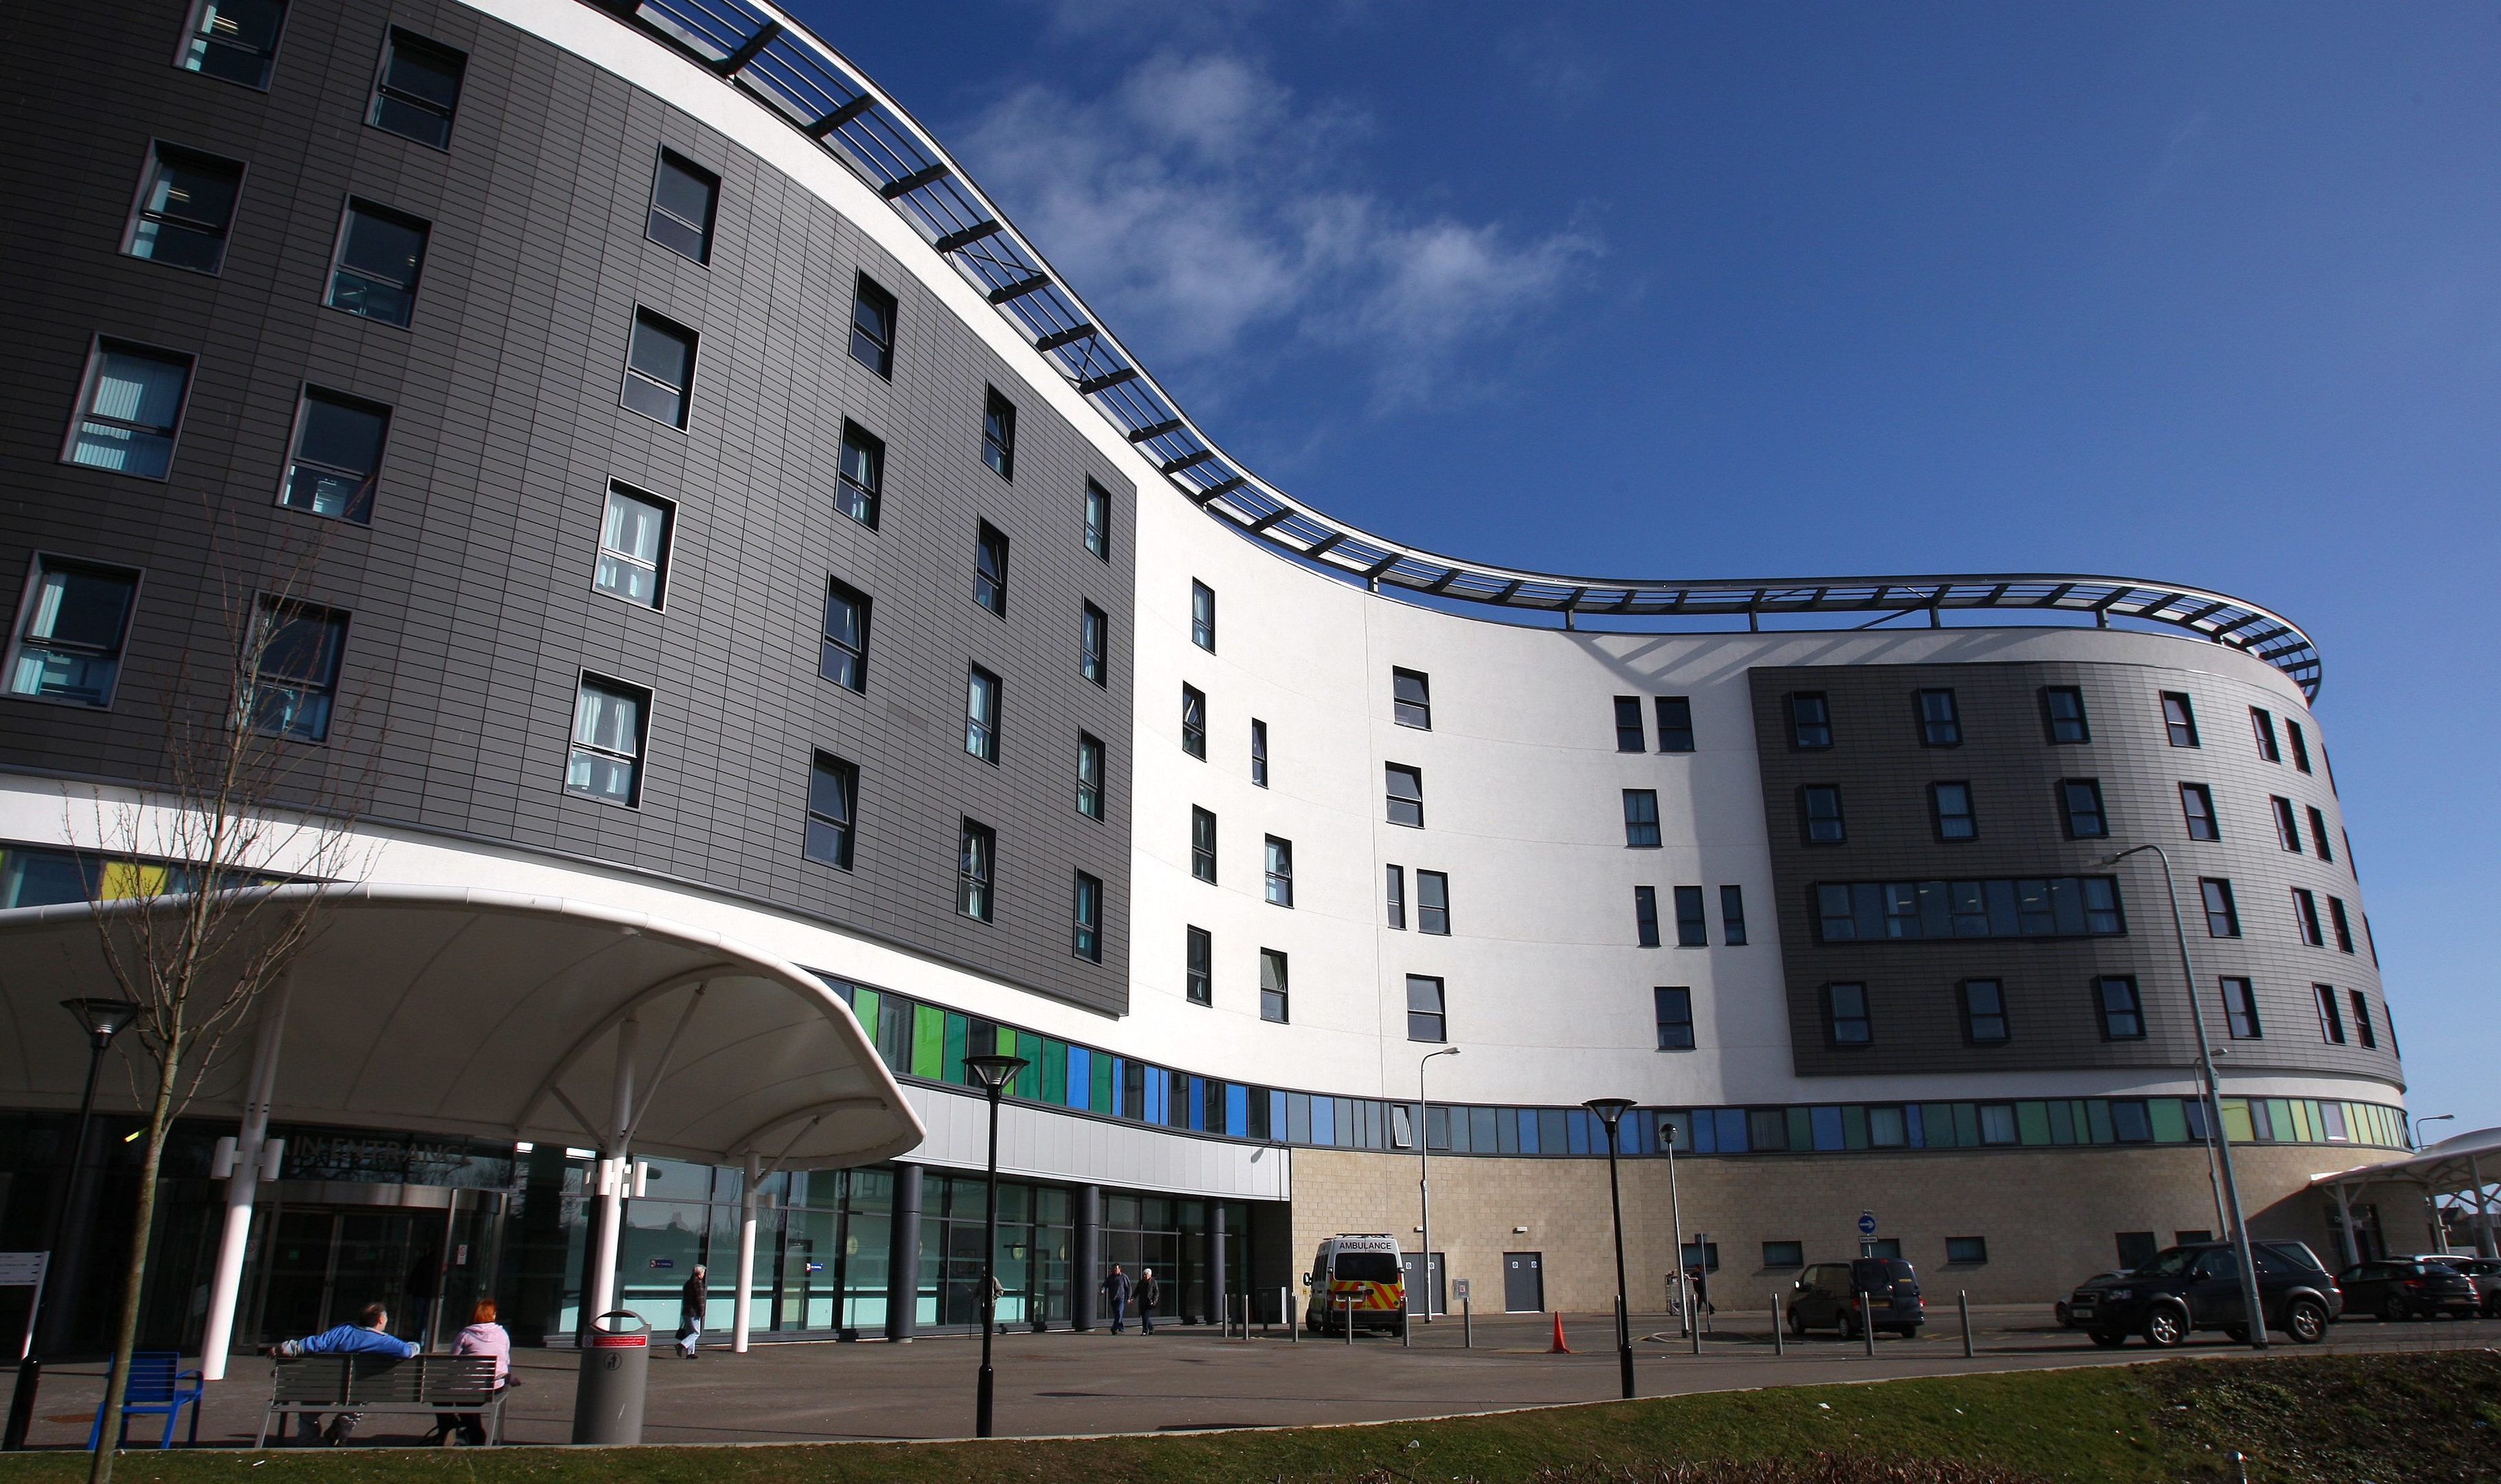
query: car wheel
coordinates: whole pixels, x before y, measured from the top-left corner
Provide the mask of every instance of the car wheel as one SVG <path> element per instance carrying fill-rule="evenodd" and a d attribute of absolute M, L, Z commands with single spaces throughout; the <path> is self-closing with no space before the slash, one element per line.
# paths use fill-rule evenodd
<path fill-rule="evenodd" d="M 2383 1321 L 2391 1323 L 2404 1321 L 2409 1317 L 2406 1305 L 2402 1300 L 2394 1296 L 2390 1296 L 2384 1300 L 2379 1310 L 2379 1316 Z"/>
<path fill-rule="evenodd" d="M 2124 1344 L 2126 1336 L 2122 1332 L 2104 1330 L 2089 1331 L 2089 1338 L 2099 1348 L 2118 1348 Z"/>
<path fill-rule="evenodd" d="M 2288 1306 L 2283 1328 L 2297 1344 L 2315 1344 L 2324 1338 L 2328 1324 L 2328 1317 L 2323 1306 L 2311 1299 L 2297 1299 Z"/>
<path fill-rule="evenodd" d="M 2178 1303 L 2163 1303 L 2154 1306 L 2146 1320 L 2144 1336 L 2150 1345 L 2158 1348 L 2178 1348 L 2185 1343 L 2189 1336 L 2189 1323 L 2187 1313 Z"/>
<path fill-rule="evenodd" d="M 1859 1338 L 1859 1327 L 1857 1317 L 1852 1311 L 1844 1310 L 1839 1317 L 1838 1332 L 1842 1338 L 1852 1340 Z"/>
<path fill-rule="evenodd" d="M 1788 1323 L 1792 1336 L 1802 1338 L 1808 1335 L 1808 1326 L 1804 1314 L 1793 1306 L 1788 1313 Z"/>

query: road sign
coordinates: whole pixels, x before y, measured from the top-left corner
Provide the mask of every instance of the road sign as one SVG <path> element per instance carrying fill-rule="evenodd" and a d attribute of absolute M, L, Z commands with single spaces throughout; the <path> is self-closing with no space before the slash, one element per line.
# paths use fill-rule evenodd
<path fill-rule="evenodd" d="M 0 1252 L 0 1287 L 15 1286 L 41 1286 L 49 1257 L 48 1252 Z"/>
<path fill-rule="evenodd" d="M 1471 1298 L 1471 1286 L 1470 1279 L 1463 1277 L 1451 1279 L 1452 1302 L 1467 1303 Z"/>
<path fill-rule="evenodd" d="M 1877 1219 L 1874 1212 L 1869 1210 L 1862 1210 L 1857 1219 L 1857 1231 L 1862 1237 L 1874 1237 L 1878 1229 Z"/>

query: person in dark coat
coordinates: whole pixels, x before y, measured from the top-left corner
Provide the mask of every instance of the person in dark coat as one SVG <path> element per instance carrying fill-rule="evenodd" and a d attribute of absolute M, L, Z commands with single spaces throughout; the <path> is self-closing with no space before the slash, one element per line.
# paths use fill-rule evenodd
<path fill-rule="evenodd" d="M 1151 1268 L 1143 1269 L 1138 1288 L 1139 1310 L 1142 1332 L 1150 1336 L 1153 1333 L 1153 1313 L 1161 1299 L 1161 1286 Z"/>
<path fill-rule="evenodd" d="M 1126 1308 L 1130 1293 L 1130 1282 L 1119 1264 L 1115 1264 L 1100 1285 L 1111 1319 L 1111 1333 L 1118 1335 L 1123 1333 Z"/>
<path fill-rule="evenodd" d="M 707 1268 L 697 1264 L 681 1292 L 681 1318 L 678 1330 L 678 1344 L 681 1357 L 689 1360 L 696 1358 L 708 1305 Z"/>

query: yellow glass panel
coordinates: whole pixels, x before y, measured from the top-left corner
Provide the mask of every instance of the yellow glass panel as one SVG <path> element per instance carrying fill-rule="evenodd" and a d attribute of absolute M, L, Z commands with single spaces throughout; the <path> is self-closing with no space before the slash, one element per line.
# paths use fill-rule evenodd
<path fill-rule="evenodd" d="M 165 867 L 122 861 L 107 862 L 101 873 L 99 900 L 114 901 L 161 895 L 165 889 L 167 871 Z"/>

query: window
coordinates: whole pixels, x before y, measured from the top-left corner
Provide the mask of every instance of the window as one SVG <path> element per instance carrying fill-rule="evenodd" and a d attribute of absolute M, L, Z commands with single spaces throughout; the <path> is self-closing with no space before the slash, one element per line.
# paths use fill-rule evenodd
<path fill-rule="evenodd" d="M 1288 1023 L 1289 995 L 1286 954 L 1280 950 L 1260 949 L 1260 1014 L 1264 1022 Z"/>
<path fill-rule="evenodd" d="M 1840 791 L 1836 785 L 1807 785 L 1801 788 L 1801 805 L 1805 838 L 1808 843 L 1824 844 L 1844 842 L 1846 836 Z"/>
<path fill-rule="evenodd" d="M 837 579 L 828 578 L 818 672 L 825 678 L 856 692 L 865 692 L 866 649 L 869 642 L 872 599 Z"/>
<path fill-rule="evenodd" d="M 1212 936 L 1208 930 L 1189 925 L 1185 930 L 1185 959 L 1184 970 L 1185 997 L 1190 1003 L 1202 1006 L 1212 1006 Z"/>
<path fill-rule="evenodd" d="M 1016 408 L 992 387 L 986 390 L 983 431 L 983 460 L 1002 478 L 1013 479 L 1016 431 Z"/>
<path fill-rule="evenodd" d="M 2233 890 L 2229 880 L 2221 878 L 2200 878 L 2199 886 L 2210 938 L 2237 938 L 2241 935 Z"/>
<path fill-rule="evenodd" d="M 2293 888 L 2291 892 L 2301 941 L 2309 946 L 2324 946 L 2324 940 L 2315 895 L 2307 888 Z"/>
<path fill-rule="evenodd" d="M 1111 496 L 1100 484 L 1090 478 L 1086 481 L 1084 500 L 1084 538 L 1085 548 L 1107 564 L 1111 555 Z"/>
<path fill-rule="evenodd" d="M 125 233 L 124 251 L 131 256 L 208 274 L 218 273 L 244 174 L 242 163 L 159 143 L 153 146 L 136 210 Z"/>
<path fill-rule="evenodd" d="M 978 526 L 976 597 L 978 605 L 1004 618 L 1007 601 L 1009 539 L 986 521 Z"/>
<path fill-rule="evenodd" d="M 383 62 L 367 115 L 368 123 L 439 149 L 447 148 L 465 69 L 466 54 L 393 26 L 388 32 Z"/>
<path fill-rule="evenodd" d="M 8 695 L 54 701 L 101 708 L 111 705 L 139 579 L 137 571 L 39 557 L 22 605 L 8 661 Z"/>
<path fill-rule="evenodd" d="M 1819 749 L 1831 747 L 1833 741 L 1829 708 L 1825 692 L 1797 692 L 1788 697 L 1793 747 L 1804 749 Z"/>
<path fill-rule="evenodd" d="M 1191 823 L 1191 874 L 1196 879 L 1212 884 L 1217 882 L 1217 818 L 1211 810 L 1193 807 Z"/>
<path fill-rule="evenodd" d="M 695 366 L 698 338 L 694 332 L 638 307 L 630 338 L 627 367 L 619 403 L 628 410 L 683 431 L 687 422 L 691 379 Z"/>
<path fill-rule="evenodd" d="M 2178 787 L 2188 838 L 2197 841 L 2217 841 L 2220 838 L 2210 791 L 2206 785 L 2183 782 Z"/>
<path fill-rule="evenodd" d="M 2281 754 L 2272 714 L 2264 709 L 2250 708 L 2250 715 L 2258 755 L 2263 762 L 2281 763 Z"/>
<path fill-rule="evenodd" d="M 2225 976 L 2218 979 L 2228 1038 L 2235 1039 L 2262 1039 L 2263 1033 L 2251 979 L 2239 976 Z"/>
<path fill-rule="evenodd" d="M 1384 765 L 1387 823 L 1421 828 L 1424 822 L 1421 776 L 1420 769 L 1411 766 L 1392 763 Z"/>
<path fill-rule="evenodd" d="M 1256 787 L 1269 787 L 1268 728 L 1263 720 L 1252 718 L 1250 725 L 1250 779 Z"/>
<path fill-rule="evenodd" d="M 1617 747 L 1619 752 L 1647 752 L 1648 746 L 1641 698 L 1630 696 L 1614 697 L 1614 708 Z"/>
<path fill-rule="evenodd" d="M 2011 1038 L 2002 982 L 1994 977 L 1963 980 L 1960 986 L 1966 1039 L 1972 1045 L 1992 1045 L 2004 1043 Z"/>
<path fill-rule="evenodd" d="M 2170 745 L 2177 747 L 2198 747 L 2199 741 L 2189 697 L 2183 692 L 2160 692 L 2160 704 Z"/>
<path fill-rule="evenodd" d="M 846 870 L 851 869 L 856 816 L 857 772 L 854 766 L 825 752 L 816 752 L 812 762 L 802 853 L 808 859 Z"/>
<path fill-rule="evenodd" d="M 91 354 L 77 418 L 64 456 L 71 463 L 156 479 L 167 478 L 192 365 L 192 358 L 100 337 Z"/>
<path fill-rule="evenodd" d="M 1977 1109 L 1981 1140 L 1984 1145 L 2011 1144 L 2017 1141 L 2017 1126 L 2015 1106 L 2010 1104 L 1982 1104 Z"/>
<path fill-rule="evenodd" d="M 1985 1237 L 1961 1237 L 1946 1238 L 1946 1259 L 1949 1265 L 1983 1265 L 1988 1261 Z"/>
<path fill-rule="evenodd" d="M 1693 1050 L 1696 1044 L 1691 1006 L 1691 996 L 1689 987 L 1655 987 L 1653 992 L 1657 1050 Z"/>
<path fill-rule="evenodd" d="M 994 903 L 995 832 L 967 816 L 960 821 L 959 832 L 956 910 L 962 915 L 983 922 L 992 921 Z"/>
<path fill-rule="evenodd" d="M 1293 907 L 1292 848 L 1291 841 L 1269 835 L 1265 841 L 1265 900 L 1272 905 L 1287 907 Z"/>
<path fill-rule="evenodd" d="M 1934 782 L 1929 786 L 1933 828 L 1937 841 L 1951 842 L 1971 841 L 1977 837 L 1976 821 L 1969 785 L 1963 782 Z"/>
<path fill-rule="evenodd" d="M 247 656 L 247 692 L 237 698 L 238 709 L 259 732 L 305 742 L 323 742 L 331 719 L 347 625 L 346 614 L 309 605 L 263 597 L 257 607 L 256 656 Z"/>
<path fill-rule="evenodd" d="M 1663 752 L 1691 752 L 1696 750 L 1689 697 L 1655 697 L 1654 707 L 1658 733 L 1658 751 Z"/>
<path fill-rule="evenodd" d="M 2099 1011 L 2103 1036 L 2106 1040 L 2140 1039 L 2146 1036 L 2145 1022 L 2136 980 L 2131 976 L 2102 976 L 2095 980 L 2096 1003 Z"/>
<path fill-rule="evenodd" d="M 1106 761 L 1103 742 L 1089 734 L 1081 733 L 1078 754 L 1076 808 L 1083 815 L 1100 822 L 1104 817 L 1105 768 Z"/>
<path fill-rule="evenodd" d="M 1916 692 L 1915 701 L 1921 743 L 1930 746 L 1949 746 L 1961 744 L 1962 738 L 1955 693 L 1950 689 L 1924 689 Z"/>
<path fill-rule="evenodd" d="M 1181 740 L 1184 752 L 1203 761 L 1206 754 L 1206 698 L 1196 687 L 1185 684 L 1182 688 L 1181 724 Z"/>
<path fill-rule="evenodd" d="M 969 667 L 965 708 L 964 747 L 967 753 L 985 762 L 994 764 L 998 761 L 1001 701 L 1001 685 L 997 676 L 976 665 Z"/>
<path fill-rule="evenodd" d="M 2306 808 L 2310 827 L 2312 846 L 2317 857 L 2323 862 L 2332 862 L 2334 858 L 2325 819 L 2320 809 L 2314 806 Z"/>
<path fill-rule="evenodd" d="M 1191 637 L 1194 644 L 1211 653 L 1216 652 L 1216 594 L 1208 585 L 1194 579 L 1191 585 Z"/>
<path fill-rule="evenodd" d="M 1708 934 L 1703 892 L 1701 886 L 1678 886 L 1673 890 L 1680 948 L 1708 946 Z"/>
<path fill-rule="evenodd" d="M 1393 719 L 1397 724 L 1429 731 L 1432 725 L 1428 676 L 1420 672 L 1394 668 L 1392 672 L 1393 705 Z"/>
<path fill-rule="evenodd" d="M 1083 607 L 1081 622 L 1081 676 L 1100 686 L 1108 686 L 1109 619 L 1103 611 L 1088 602 Z"/>
<path fill-rule="evenodd" d="M 2356 1040 L 2363 1049 L 2377 1049 L 2377 1035 L 2364 991 L 2356 989 L 2347 992 Z"/>
<path fill-rule="evenodd" d="M 1072 911 L 1072 952 L 1074 957 L 1087 962 L 1100 964 L 1102 957 L 1101 939 L 1102 883 L 1099 878 L 1083 872 L 1076 872 L 1074 877 Z"/>
<path fill-rule="evenodd" d="M 2067 838 L 2077 840 L 2107 838 L 2109 831 L 2100 789 L 2097 779 L 2063 779 L 2058 785 L 2062 815 Z"/>
<path fill-rule="evenodd" d="M 411 322 L 417 287 L 430 230 L 428 222 L 351 197 L 348 207 L 324 301 L 328 306 L 386 324 L 405 327 Z"/>
<path fill-rule="evenodd" d="M 1445 981 L 1439 977 L 1411 974 L 1406 976 L 1407 998 L 1407 1035 L 1411 1041 L 1439 1043 L 1446 1040 Z"/>
<path fill-rule="evenodd" d="M 359 523 L 368 522 L 390 416 L 386 407 L 308 386 L 302 395 L 294 435 L 291 459 L 280 495 L 280 503 L 287 508 Z M 656 607 L 656 599 L 647 596 L 640 600 Z"/>
<path fill-rule="evenodd" d="M 1873 1042 L 1865 984 L 1855 982 L 1826 984 L 1824 993 L 1828 1042 L 1835 1047 L 1864 1046 Z"/>
<path fill-rule="evenodd" d="M 862 274 L 856 278 L 849 348 L 853 359 L 882 378 L 890 379 L 897 321 L 897 302 L 894 296 Z"/>
<path fill-rule="evenodd" d="M 661 607 L 674 508 L 672 504 L 612 482 L 608 492 L 594 572 L 594 589 L 649 609 Z M 287 504 L 294 505 L 295 478 L 290 476 Z"/>
<path fill-rule="evenodd" d="M 2286 851 L 2300 853 L 2303 849 L 2293 806 L 2289 800 L 2279 796 L 2271 796 L 2270 800 L 2273 817 L 2279 836 L 2280 847 Z"/>
<path fill-rule="evenodd" d="M 1405 873 L 1401 865 L 1391 864 L 1385 867 L 1385 920 L 1387 928 L 1404 931 L 1407 927 L 1406 910 Z"/>
<path fill-rule="evenodd" d="M 580 682 L 566 777 L 566 791 L 605 802 L 632 807 L 638 805 L 650 691 L 584 675 Z"/>
<path fill-rule="evenodd" d="M 2304 730 L 2298 722 L 2287 717 L 2284 722 L 2285 736 L 2295 766 L 2300 773 L 2309 774 L 2313 771 Z"/>
<path fill-rule="evenodd" d="M 1723 885 L 1718 888 L 1722 920 L 1723 944 L 1727 946 L 1742 946 L 1748 943 L 1742 886 L 1737 885 Z"/>
<path fill-rule="evenodd" d="M 286 12 L 285 0 L 197 0 L 178 64 L 184 69 L 260 89 L 267 88 Z"/>
<path fill-rule="evenodd" d="M 1821 941 L 1831 942 L 1987 938 L 2118 936 L 2125 931 L 2114 878 L 2106 876 L 2059 876 L 2039 878 L 1824 882 L 1813 887 Z"/>
<path fill-rule="evenodd" d="M 1622 803 L 1627 847 L 1657 848 L 1661 843 L 1656 794 L 1654 790 L 1622 790 Z"/>
<path fill-rule="evenodd" d="M 2088 723 L 2081 687 L 2044 687 L 2040 692 L 2048 740 L 2052 744 L 2085 743 L 2090 740 Z"/>
<path fill-rule="evenodd" d="M 1799 1269 L 1804 1267 L 1802 1241 L 1766 1241 L 1761 1244 L 1762 1267 L 1766 1269 Z"/>
<path fill-rule="evenodd" d="M 1638 944 L 1644 947 L 1656 947 L 1661 945 L 1660 929 L 1655 887 L 1647 885 L 1638 885 L 1634 887 Z"/>
<path fill-rule="evenodd" d="M 877 527 L 881 512 L 884 443 L 858 425 L 847 420 L 844 425 L 836 492 L 837 510 L 871 530 Z"/>
<path fill-rule="evenodd" d="M 2327 899 L 2329 910 L 2329 921 L 2337 947 L 2340 951 L 2350 954 L 2354 951 L 2353 938 L 2346 905 L 2340 898 L 2331 895 Z"/>
<path fill-rule="evenodd" d="M 2327 984 L 2315 983 L 2313 987 L 2323 1039 L 2330 1044 L 2342 1045 L 2348 1042 L 2335 988 Z"/>
<path fill-rule="evenodd" d="M 1419 870 L 1416 874 L 1417 904 L 1417 928 L 1420 933 L 1437 936 L 1450 936 L 1450 897 L 1447 873 Z"/>

